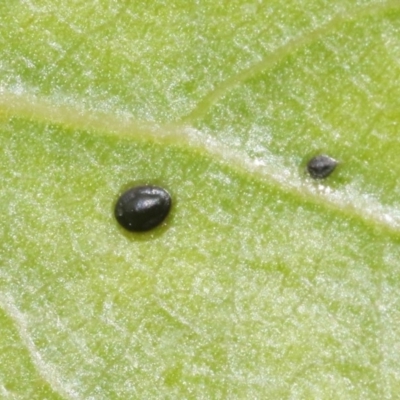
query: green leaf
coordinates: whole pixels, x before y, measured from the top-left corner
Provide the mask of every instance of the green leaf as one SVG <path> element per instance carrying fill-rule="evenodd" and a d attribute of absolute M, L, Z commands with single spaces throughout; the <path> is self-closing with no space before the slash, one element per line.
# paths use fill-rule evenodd
<path fill-rule="evenodd" d="M 0 394 L 3 399 L 261 399 L 391 399 L 399 393 L 400 243 L 399 127 L 400 107 L 400 7 L 397 1 L 323 0 L 201 2 L 197 4 L 179 0 L 144 2 L 26 0 L 0 3 L 0 211 Z M 124 233 L 113 217 L 113 205 L 123 189 L 137 183 L 156 183 L 166 188 L 173 197 L 173 208 L 164 225 L 143 235 Z M 340 161 L 337 169 L 326 180 L 314 181 L 304 171 L 309 158 L 322 152 Z"/>

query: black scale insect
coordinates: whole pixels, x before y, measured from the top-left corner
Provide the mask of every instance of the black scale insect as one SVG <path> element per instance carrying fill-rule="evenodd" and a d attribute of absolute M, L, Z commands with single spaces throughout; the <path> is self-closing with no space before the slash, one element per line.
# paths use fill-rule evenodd
<path fill-rule="evenodd" d="M 150 185 L 144 186 L 137 186 L 130 189 L 123 193 L 119 198 L 115 206 L 115 217 L 120 225 L 127 230 L 133 232 L 141 232 L 150 230 L 161 224 L 167 216 L 171 207 L 171 198 L 168 192 L 162 188 Z"/>
<path fill-rule="evenodd" d="M 142 232 L 150 230 L 156 227 L 162 223 L 169 213 L 171 206 L 171 197 L 167 191 L 161 187 L 150 185 L 137 186 L 130 189 L 123 193 L 119 198 L 115 206 L 115 217 L 120 225 L 127 230 L 131 232 Z M 325 155 L 319 155 L 312 158 L 307 164 L 307 170 L 311 177 L 315 179 L 322 179 L 327 177 L 333 172 L 337 165 L 337 161 L 330 157 Z"/>
<path fill-rule="evenodd" d="M 327 177 L 333 172 L 337 165 L 337 161 L 330 157 L 325 155 L 319 155 L 314 157 L 308 162 L 307 166 L 307 170 L 311 177 L 315 179 L 322 179 Z"/>

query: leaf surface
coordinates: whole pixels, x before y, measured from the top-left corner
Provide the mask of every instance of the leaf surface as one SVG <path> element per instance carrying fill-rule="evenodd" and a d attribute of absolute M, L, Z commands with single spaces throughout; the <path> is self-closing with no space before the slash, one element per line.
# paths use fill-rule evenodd
<path fill-rule="evenodd" d="M 40 1 L 8 1 L 0 4 L 0 180 L 0 239 L 0 395 L 6 399 L 60 399 L 177 398 L 390 399 L 399 392 L 399 308 L 400 228 L 399 177 L 400 35 L 400 8 L 397 1 L 244 1 L 188 3 L 181 0 L 144 2 Z M 158 183 L 172 194 L 173 208 L 164 226 L 144 235 L 126 234 L 113 219 L 113 206 L 121 190 L 137 183 Z M 308 158 L 323 152 L 339 160 L 339 166 L 325 181 L 313 181 L 304 171 Z"/>

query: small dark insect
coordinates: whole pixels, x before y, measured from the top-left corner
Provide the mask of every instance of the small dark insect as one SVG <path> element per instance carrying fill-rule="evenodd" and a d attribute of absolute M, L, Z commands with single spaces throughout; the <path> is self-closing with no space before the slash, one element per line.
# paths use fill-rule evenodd
<path fill-rule="evenodd" d="M 314 157 L 308 162 L 307 166 L 307 170 L 312 178 L 317 179 L 321 179 L 325 178 L 331 174 L 337 165 L 337 161 L 330 157 L 325 155 L 319 155 Z"/>
<path fill-rule="evenodd" d="M 162 188 L 155 186 L 147 185 L 149 186 L 137 186 L 130 189 L 123 193 L 119 198 L 115 207 L 115 216 L 120 225 L 130 232 L 138 232 L 147 231 L 156 227 L 165 219 L 169 212 L 171 207 L 171 198 L 168 192 Z"/>

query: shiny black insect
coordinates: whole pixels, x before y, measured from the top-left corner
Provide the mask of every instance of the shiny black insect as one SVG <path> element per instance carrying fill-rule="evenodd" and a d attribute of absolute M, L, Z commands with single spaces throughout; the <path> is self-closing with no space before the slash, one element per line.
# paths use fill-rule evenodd
<path fill-rule="evenodd" d="M 311 177 L 315 179 L 321 179 L 325 178 L 331 174 L 334 170 L 337 165 L 337 161 L 330 157 L 325 155 L 319 155 L 314 157 L 308 162 L 307 166 L 307 170 Z"/>
<path fill-rule="evenodd" d="M 119 224 L 127 230 L 133 232 L 141 232 L 150 230 L 161 224 L 168 214 L 171 207 L 171 198 L 168 192 L 162 188 L 155 186 L 147 185 L 149 186 L 137 186 L 130 189 L 123 193 L 119 198 L 115 206 L 115 216 Z"/>

